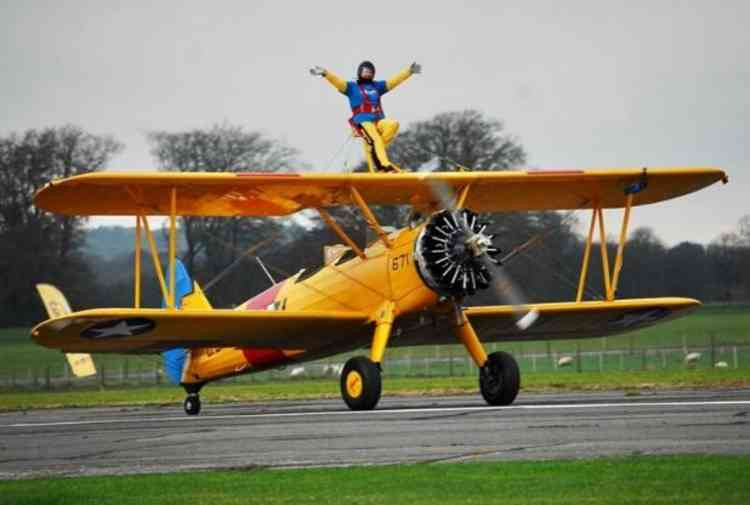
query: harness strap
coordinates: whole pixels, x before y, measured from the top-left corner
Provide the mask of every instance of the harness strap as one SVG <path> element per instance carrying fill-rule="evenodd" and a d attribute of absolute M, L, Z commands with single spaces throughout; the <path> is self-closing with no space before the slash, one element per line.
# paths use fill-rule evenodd
<path fill-rule="evenodd" d="M 359 87 L 362 98 L 362 103 L 359 105 L 352 108 L 353 117 L 361 113 L 366 113 L 383 114 L 383 110 L 379 100 L 374 105 L 369 96 L 365 91 L 363 84 L 359 84 Z"/>

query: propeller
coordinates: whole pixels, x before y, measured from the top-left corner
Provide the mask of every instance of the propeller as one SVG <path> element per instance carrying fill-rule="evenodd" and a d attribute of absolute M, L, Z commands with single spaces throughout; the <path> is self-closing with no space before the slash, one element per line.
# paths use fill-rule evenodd
<path fill-rule="evenodd" d="M 484 232 L 489 223 L 481 222 L 477 214 L 467 209 L 458 209 L 455 192 L 447 183 L 433 179 L 428 179 L 431 190 L 444 209 L 434 215 L 424 232 L 431 233 L 432 243 L 425 244 L 423 254 L 431 268 L 431 279 L 437 283 L 442 290 L 450 292 L 454 299 L 466 294 L 473 294 L 477 289 L 490 287 L 499 298 L 511 306 L 516 319 L 515 324 L 521 330 L 526 330 L 535 322 L 539 315 L 536 309 L 527 309 L 525 296 L 522 291 L 502 267 L 502 263 L 494 257 L 501 253 L 492 243 L 493 235 L 488 235 Z"/>

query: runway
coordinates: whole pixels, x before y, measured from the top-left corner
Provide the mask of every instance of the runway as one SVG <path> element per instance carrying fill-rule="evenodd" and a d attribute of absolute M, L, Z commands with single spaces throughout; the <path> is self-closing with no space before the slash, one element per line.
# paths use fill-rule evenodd
<path fill-rule="evenodd" d="M 60 409 L 0 414 L 0 479 L 61 476 L 162 472 L 197 469 L 328 466 L 360 464 L 425 463 L 501 460 L 574 458 L 613 455 L 690 453 L 723 454 L 750 454 L 750 391 L 679 391 L 627 396 L 621 392 L 594 394 L 521 394 L 513 406 L 487 408 L 479 396 L 439 397 L 384 397 L 375 412 L 349 412 L 340 400 L 332 400 L 220 405 L 204 404 L 204 411 L 198 417 L 185 416 L 180 406 L 130 408 Z"/>

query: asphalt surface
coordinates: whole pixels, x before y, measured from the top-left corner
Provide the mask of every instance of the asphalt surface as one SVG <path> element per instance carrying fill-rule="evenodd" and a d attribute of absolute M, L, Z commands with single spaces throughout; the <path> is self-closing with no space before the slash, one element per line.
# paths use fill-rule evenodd
<path fill-rule="evenodd" d="M 185 416 L 181 407 L 68 409 L 32 411 L 0 414 L 0 479 L 59 476 L 160 472 L 214 468 L 292 467 L 418 462 L 429 463 L 498 460 L 577 458 L 610 455 L 691 453 L 722 454 L 750 454 L 750 391 L 655 392 L 628 397 L 624 393 L 551 395 L 521 394 L 512 407 L 488 408 L 478 396 L 434 397 L 383 397 L 377 410 L 370 412 L 349 412 L 340 401 L 277 402 L 261 404 L 204 405 L 198 417 Z"/>

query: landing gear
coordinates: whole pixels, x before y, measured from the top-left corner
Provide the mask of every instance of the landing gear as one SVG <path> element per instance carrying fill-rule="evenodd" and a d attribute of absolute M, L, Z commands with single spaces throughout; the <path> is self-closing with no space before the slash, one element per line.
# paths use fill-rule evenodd
<path fill-rule="evenodd" d="M 483 397 L 488 404 L 500 406 L 509 405 L 513 402 L 517 395 L 520 387 L 520 372 L 516 361 L 513 356 L 505 352 L 500 351 L 489 355 L 484 366 L 480 368 L 479 378 L 480 390 Z"/>
<path fill-rule="evenodd" d="M 187 415 L 196 415 L 200 413 L 201 407 L 201 403 L 199 395 L 196 393 L 190 393 L 186 398 L 184 402 L 184 410 Z"/>
<path fill-rule="evenodd" d="M 358 356 L 350 359 L 346 362 L 340 377 L 340 385 L 342 397 L 347 405 L 352 410 L 371 410 L 376 406 L 380 398 L 382 389 L 381 372 L 379 365 L 365 357 Z"/>

